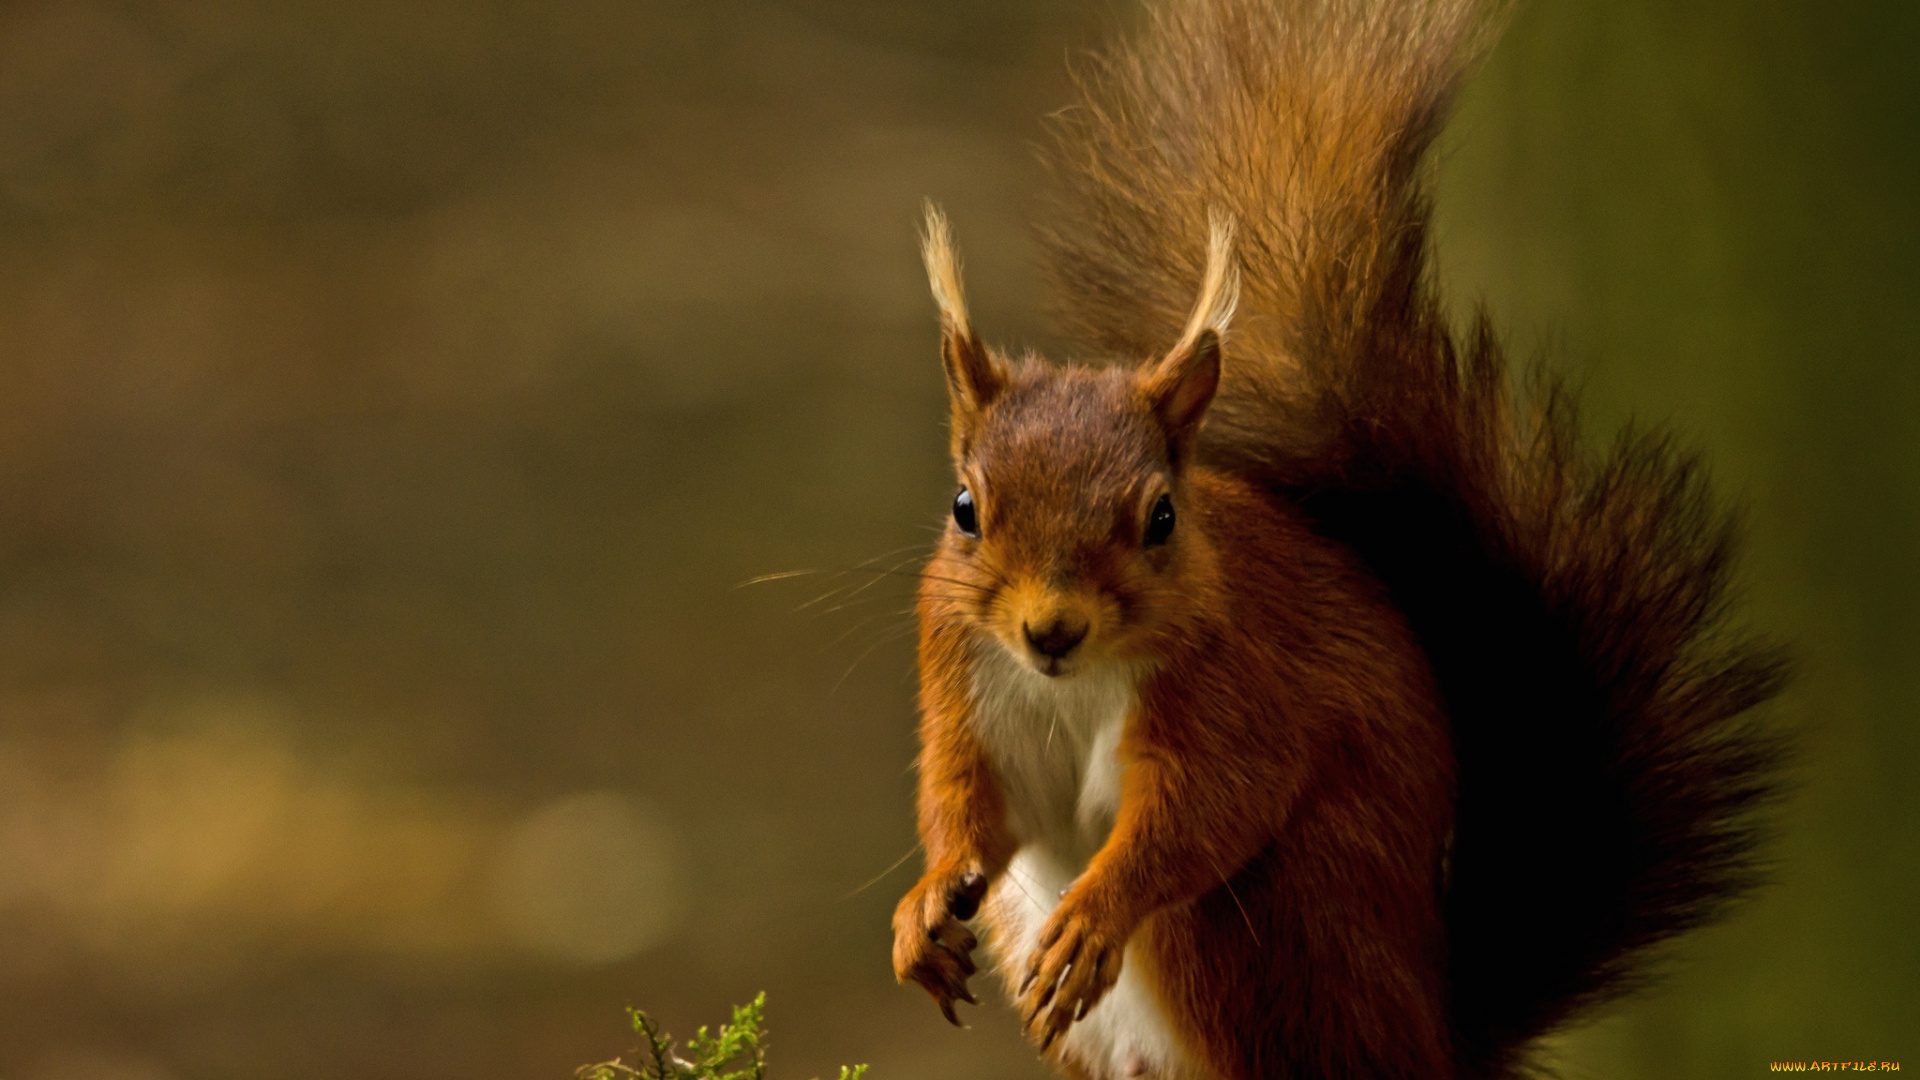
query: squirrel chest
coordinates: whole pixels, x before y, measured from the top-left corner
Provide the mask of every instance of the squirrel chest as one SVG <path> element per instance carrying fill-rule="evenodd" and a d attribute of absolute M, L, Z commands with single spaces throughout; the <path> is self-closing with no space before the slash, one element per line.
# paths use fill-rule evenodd
<path fill-rule="evenodd" d="M 1004 880 L 981 911 L 989 927 L 989 943 L 1003 972 L 1016 980 L 1056 904 L 1106 839 L 1119 809 L 1123 766 L 1118 753 L 1121 737 L 1137 705 L 1141 670 L 1115 663 L 1066 678 L 1049 678 L 1018 662 L 995 642 L 982 641 L 974 651 L 971 683 L 972 725 L 994 763 L 1006 801 L 1008 825 L 1020 844 Z M 1118 984 L 1065 1035 L 1063 1049 L 1095 1080 L 1118 1080 L 1129 1077 L 1173 1078 L 1201 1075 L 1178 1042 L 1148 977 L 1138 943 L 1130 945 Z"/>

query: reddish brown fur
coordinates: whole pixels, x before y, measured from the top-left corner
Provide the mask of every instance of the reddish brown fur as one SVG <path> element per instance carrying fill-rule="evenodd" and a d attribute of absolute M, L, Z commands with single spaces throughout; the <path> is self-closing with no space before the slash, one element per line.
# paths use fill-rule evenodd
<path fill-rule="evenodd" d="M 1155 10 L 1140 41 L 1095 63 L 1063 125 L 1062 202 L 1048 229 L 1052 266 L 1072 324 L 1095 346 L 1128 359 L 1173 351 L 1140 369 L 1015 366 L 982 346 L 967 317 L 944 220 L 931 217 L 927 256 L 941 310 L 957 479 L 976 498 L 980 538 L 949 528 L 925 574 L 919 603 L 922 728 L 919 811 L 929 870 L 896 912 L 895 971 L 927 988 L 951 1019 L 973 969 L 966 919 L 1020 849 L 995 752 L 976 713 L 983 648 L 1065 681 L 1115 669 L 1141 673 L 1120 745 L 1120 800 L 1111 832 L 1049 920 L 1037 950 L 1005 971 L 1033 1037 L 1074 1075 L 1100 1075 L 1053 1041 L 1115 982 L 1130 937 L 1183 1046 L 1220 1078 L 1515 1076 L 1535 1039 L 1632 984 L 1651 946 L 1710 917 L 1751 881 L 1752 807 L 1774 789 L 1774 744 L 1737 718 L 1782 685 L 1779 658 L 1724 631 L 1732 526 L 1709 505 L 1695 464 L 1657 436 L 1625 436 L 1603 460 L 1582 453 L 1568 397 L 1552 385 L 1522 406 L 1489 331 L 1456 343 L 1426 277 L 1423 155 L 1486 20 L 1472 0 L 1188 0 Z M 1219 264 L 1223 219 L 1239 224 L 1240 315 L 1224 348 L 1215 331 L 1233 307 L 1231 268 Z M 1057 658 L 1030 642 L 1037 627 L 1086 627 L 1084 640 Z M 1143 545 L 1145 522 L 1164 493 L 1178 520 L 1165 546 Z"/>
<path fill-rule="evenodd" d="M 1219 550 L 1219 576 L 1190 594 L 1207 612 L 1164 640 L 1163 668 L 1146 686 L 1139 716 L 1121 746 L 1130 762 L 1120 820 L 1078 890 L 1132 897 L 1127 914 L 1158 912 L 1148 927 L 1158 984 L 1199 1054 L 1222 1076 L 1324 1075 L 1443 1076 L 1450 1072 L 1436 872 L 1451 813 L 1451 750 L 1424 660 L 1403 623 L 1351 555 L 1317 539 L 1285 509 L 1243 483 L 1196 468 L 1186 482 L 1203 532 Z"/>
<path fill-rule="evenodd" d="M 921 601 L 923 692 L 921 822 L 930 871 L 899 909 L 896 965 L 941 997 L 965 965 L 945 902 L 969 870 L 996 878 L 1013 852 L 991 761 L 969 729 L 971 652 L 980 636 L 1002 643 L 1004 595 L 1039 576 L 1116 599 L 1118 607 L 1085 646 L 1154 665 L 1119 750 L 1126 767 L 1120 814 L 1109 839 L 1055 916 L 1067 949 L 1084 940 L 1118 944 L 1144 930 L 1158 983 L 1194 1051 L 1223 1077 L 1266 1076 L 1282 1065 L 1298 1074 L 1442 1076 L 1450 1051 L 1443 1006 L 1442 936 L 1435 876 L 1451 812 L 1450 746 L 1422 653 L 1373 580 L 1348 552 L 1313 535 L 1284 503 L 1227 474 L 1171 461 L 1175 438 L 1155 410 L 1154 374 L 1029 367 L 1011 376 L 978 415 L 957 417 L 960 474 L 977 497 L 983 540 L 949 533 L 927 570 Z M 1182 518 L 1167 546 L 1142 551 L 1138 534 L 1148 493 L 1170 484 Z M 1313 1005 L 1368 1001 L 1365 1011 Z"/>

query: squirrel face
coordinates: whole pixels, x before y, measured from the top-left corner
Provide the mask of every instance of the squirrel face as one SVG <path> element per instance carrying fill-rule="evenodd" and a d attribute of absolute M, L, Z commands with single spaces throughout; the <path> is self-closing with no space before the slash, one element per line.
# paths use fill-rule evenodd
<path fill-rule="evenodd" d="M 955 403 L 956 469 L 960 486 L 936 562 L 948 614 L 989 635 L 1032 670 L 1051 677 L 1068 677 L 1091 666 L 1144 654 L 1146 639 L 1176 617 L 1196 571 L 1211 562 L 1202 531 L 1182 523 L 1181 442 L 1162 420 L 1152 378 L 1123 369 L 1053 368 L 1031 361 L 1014 374 L 998 358 L 988 357 L 984 374 L 994 381 L 990 399 L 976 409 L 971 394 Z"/>
<path fill-rule="evenodd" d="M 960 486 L 946 532 L 922 582 L 926 614 L 991 637 L 1027 667 L 1047 677 L 1067 677 L 1101 664 L 1165 655 L 1156 639 L 1180 627 L 1200 596 L 1214 592 L 1212 551 L 1196 514 L 1188 514 L 1185 469 L 1198 428 L 1220 382 L 1220 334 L 1234 306 L 1235 278 L 1229 264 L 1231 226 L 1215 221 L 1199 303 L 1178 343 L 1160 362 L 1140 367 L 1051 367 L 1031 358 L 1016 368 L 983 346 L 970 325 L 945 219 L 930 206 L 923 253 L 942 318 L 942 358 L 952 406 L 952 453 Z"/>

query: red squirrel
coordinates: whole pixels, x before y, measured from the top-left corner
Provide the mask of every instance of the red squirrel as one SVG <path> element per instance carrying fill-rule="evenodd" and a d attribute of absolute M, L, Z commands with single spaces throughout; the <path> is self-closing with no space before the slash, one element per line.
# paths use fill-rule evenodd
<path fill-rule="evenodd" d="M 1428 145 L 1495 16 L 1469 0 L 1168 0 L 1135 39 L 1080 72 L 1082 102 L 1060 116 L 1059 197 L 1043 236 L 1067 324 L 1105 364 L 1057 366 L 986 347 L 970 322 L 947 221 L 930 207 L 923 251 L 938 308 L 958 492 L 918 593 L 921 728 L 918 816 L 928 867 L 894 915 L 896 976 L 926 988 L 949 1020 L 971 995 L 977 919 L 1033 1042 L 1073 1078 L 1491 1078 L 1523 1075 L 1536 1040 L 1632 985 L 1653 946 L 1715 915 L 1753 880 L 1754 808 L 1777 789 L 1779 742 L 1744 716 L 1783 685 L 1781 656 L 1726 629 L 1733 526 L 1710 503 L 1697 463 L 1657 434 L 1625 434 L 1602 456 L 1583 449 L 1569 394 L 1547 379 L 1522 398 L 1484 317 L 1461 336 L 1447 322 L 1427 271 Z"/>

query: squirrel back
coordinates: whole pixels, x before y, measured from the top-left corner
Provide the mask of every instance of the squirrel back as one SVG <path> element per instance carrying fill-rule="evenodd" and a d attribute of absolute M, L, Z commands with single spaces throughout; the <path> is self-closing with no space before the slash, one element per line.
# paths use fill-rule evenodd
<path fill-rule="evenodd" d="M 1150 357 L 1180 336 L 1207 265 L 1210 220 L 1233 220 L 1241 288 L 1216 396 L 1194 448 L 1195 461 L 1253 482 L 1297 507 L 1318 534 L 1351 550 L 1379 580 L 1427 656 L 1450 725 L 1458 775 L 1453 840 L 1443 887 L 1450 1027 L 1461 1077 L 1512 1076 L 1534 1040 L 1637 984 L 1658 944 L 1713 917 L 1754 881 L 1755 807 L 1778 789 L 1779 743 L 1742 714 L 1783 687 L 1782 656 L 1729 631 L 1728 594 L 1736 527 L 1710 500 L 1700 462 L 1659 432 L 1628 431 L 1600 456 L 1584 449 L 1570 393 L 1543 375 L 1522 398 L 1483 313 L 1463 338 L 1450 329 L 1429 276 L 1430 147 L 1465 71 L 1490 42 L 1505 5 L 1462 0 L 1182 0 L 1153 7 L 1142 33 L 1079 72 L 1081 101 L 1059 115 L 1053 164 L 1059 195 L 1042 236 L 1064 323 L 1100 353 Z"/>

